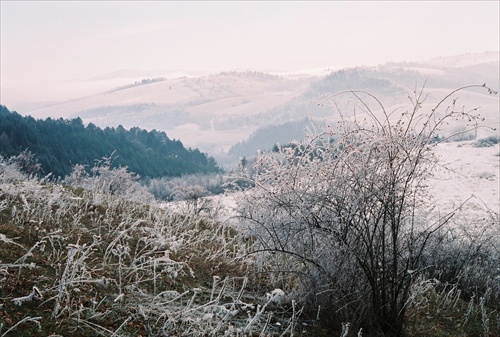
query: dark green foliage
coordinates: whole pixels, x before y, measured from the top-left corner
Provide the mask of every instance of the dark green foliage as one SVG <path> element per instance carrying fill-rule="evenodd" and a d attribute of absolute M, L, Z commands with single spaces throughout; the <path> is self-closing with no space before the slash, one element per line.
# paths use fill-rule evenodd
<path fill-rule="evenodd" d="M 153 130 L 149 132 L 138 127 L 127 130 L 122 127 L 101 129 L 93 124 L 85 126 L 80 118 L 69 120 L 48 118 L 44 120 L 37 120 L 29 116 L 24 117 L 15 112 L 11 112 L 4 106 L 0 106 L 0 154 L 6 157 L 15 156 L 27 149 L 36 155 L 44 173 L 52 173 L 54 177 L 64 177 L 71 172 L 73 165 L 80 164 L 92 167 L 96 159 L 114 154 L 114 166 L 124 166 L 143 177 L 180 176 L 184 174 L 207 173 L 215 173 L 221 171 L 214 159 L 196 149 L 186 149 L 179 140 L 172 140 L 163 132 Z"/>

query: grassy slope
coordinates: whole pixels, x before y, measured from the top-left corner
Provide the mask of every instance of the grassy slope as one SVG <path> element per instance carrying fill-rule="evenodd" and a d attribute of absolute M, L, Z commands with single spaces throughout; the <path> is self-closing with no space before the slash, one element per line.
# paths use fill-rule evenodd
<path fill-rule="evenodd" d="M 338 336 L 341 332 L 323 328 L 320 322 L 298 321 L 294 316 L 298 310 L 287 304 L 279 305 L 265 296 L 273 288 L 254 272 L 250 261 L 237 260 L 246 252 L 233 229 L 205 219 L 172 214 L 149 203 L 133 202 L 95 190 L 78 189 L 43 183 L 22 176 L 1 166 L 0 182 L 0 336 L 160 336 L 168 334 L 172 336 L 257 336 L 264 331 L 269 336 L 291 335 L 289 330 L 295 326 L 294 336 Z M 457 289 L 434 287 L 420 295 L 410 310 L 407 329 L 409 336 L 483 336 L 485 318 L 477 298 L 470 303 L 459 298 Z M 497 313 L 486 307 L 490 327 L 489 336 L 498 336 Z M 29 298 L 34 286 L 42 293 Z M 369 331 L 363 331 L 363 336 L 370 336 Z"/>
<path fill-rule="evenodd" d="M 90 191 L 69 189 L 61 186 L 39 183 L 33 180 L 18 181 L 2 182 L 0 193 L 1 210 L 0 215 L 0 313 L 1 335 L 23 319 L 30 317 L 31 321 L 19 325 L 6 335 L 25 336 L 58 334 L 65 336 L 113 335 L 120 336 L 145 336 L 167 331 L 173 335 L 202 335 L 208 331 L 228 329 L 228 317 L 221 313 L 227 309 L 240 310 L 231 317 L 233 325 L 245 327 L 247 313 L 241 310 L 241 302 L 258 300 L 266 289 L 258 286 L 245 264 L 234 262 L 239 248 L 233 244 L 234 230 L 205 220 L 170 214 L 154 206 L 131 202 L 108 195 L 98 195 Z M 22 297 L 30 294 L 35 286 L 41 291 L 42 299 L 38 295 L 24 302 Z"/>

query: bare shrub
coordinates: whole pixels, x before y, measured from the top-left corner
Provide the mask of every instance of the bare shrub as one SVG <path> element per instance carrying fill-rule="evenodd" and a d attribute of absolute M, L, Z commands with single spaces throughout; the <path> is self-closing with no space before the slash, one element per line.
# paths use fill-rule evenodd
<path fill-rule="evenodd" d="M 112 156 L 100 158 L 91 169 L 89 174 L 84 166 L 79 164 L 74 166 L 73 170 L 69 176 L 65 178 L 65 183 L 74 187 L 82 188 L 86 191 L 92 193 L 94 203 L 98 204 L 102 202 L 110 196 L 116 196 L 124 199 L 147 203 L 153 200 L 153 196 L 139 182 L 140 177 L 134 173 L 128 171 L 127 167 L 112 167 L 113 155 Z"/>
<path fill-rule="evenodd" d="M 9 162 L 11 163 L 21 171 L 30 176 L 35 176 L 41 173 L 42 169 L 41 165 L 38 161 L 37 156 L 28 149 L 26 149 L 19 154 L 20 155 L 9 157 Z"/>
<path fill-rule="evenodd" d="M 333 317 L 332 323 L 352 322 L 354 326 L 368 326 L 372 331 L 394 336 L 402 335 L 412 283 L 429 268 L 428 253 L 440 249 L 440 233 L 454 216 L 453 210 L 446 214 L 434 213 L 432 200 L 427 188 L 427 182 L 439 160 L 433 153 L 436 137 L 448 120 L 463 119 L 467 130 L 477 128 L 480 120 L 474 109 L 469 111 L 456 107 L 456 98 L 451 97 L 461 90 L 484 86 L 479 85 L 460 88 L 450 93 L 428 111 L 423 111 L 422 107 L 427 97 L 422 90 L 415 90 L 410 98 L 412 105 L 411 111 L 387 111 L 376 97 L 364 91 L 347 91 L 327 98 L 333 100 L 340 95 L 351 95 L 359 111 L 349 118 L 339 109 L 335 124 L 324 129 L 318 129 L 308 136 L 309 141 L 280 149 L 277 153 L 264 154 L 259 157 L 255 166 L 256 175 L 250 184 L 256 187 L 246 192 L 239 205 L 241 225 L 247 237 L 255 238 L 253 252 L 262 272 L 270 273 L 273 281 L 289 292 L 296 291 L 298 298 L 310 308 L 321 305 L 324 320 Z"/>

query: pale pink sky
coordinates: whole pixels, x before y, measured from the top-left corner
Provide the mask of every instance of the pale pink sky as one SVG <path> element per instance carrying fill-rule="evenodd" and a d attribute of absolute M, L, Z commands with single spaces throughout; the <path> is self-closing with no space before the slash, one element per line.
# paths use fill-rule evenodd
<path fill-rule="evenodd" d="M 9 106 L 22 102 L 62 100 L 78 97 L 101 88 L 95 83 L 86 80 L 118 70 L 134 69 L 152 74 L 171 71 L 204 72 L 239 70 L 278 71 L 379 64 L 391 61 L 420 61 L 435 57 L 500 50 L 499 1 L 357 1 L 251 2 L 97 1 L 2 1 L 0 3 L 1 20 L 0 103 Z"/>

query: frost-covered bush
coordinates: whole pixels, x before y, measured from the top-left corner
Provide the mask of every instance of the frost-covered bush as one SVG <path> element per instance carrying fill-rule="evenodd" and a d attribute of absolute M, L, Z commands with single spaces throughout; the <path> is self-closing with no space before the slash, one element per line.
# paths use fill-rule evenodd
<path fill-rule="evenodd" d="M 426 259 L 429 266 L 425 272 L 426 277 L 439 279 L 442 283 L 456 284 L 463 294 L 469 297 L 474 295 L 479 296 L 490 291 L 491 300 L 500 303 L 500 249 L 500 216 L 498 212 L 490 211 L 485 213 L 480 217 L 473 217 L 468 214 L 458 213 L 455 219 L 432 239 L 439 245 L 439 249 L 426 252 Z"/>
<path fill-rule="evenodd" d="M 273 280 L 288 292 L 296 292 L 298 298 L 312 309 L 320 305 L 324 319 L 332 319 L 337 323 L 351 321 L 356 326 L 369 326 L 371 331 L 397 336 L 402 334 L 412 283 L 430 267 L 429 253 L 441 249 L 439 235 L 454 216 L 454 212 L 440 214 L 436 212 L 427 188 L 427 180 L 439 162 L 433 151 L 437 134 L 449 119 L 460 119 L 473 129 L 478 127 L 479 116 L 455 107 L 456 100 L 453 96 L 464 87 L 446 96 L 429 111 L 423 111 L 422 106 L 427 97 L 422 91 L 415 90 L 409 111 L 387 111 L 379 100 L 368 92 L 348 91 L 338 95 L 350 95 L 358 103 L 356 108 L 362 111 L 347 118 L 345 113 L 338 109 L 334 124 L 324 129 L 318 129 L 307 137 L 309 141 L 281 149 L 276 153 L 264 154 L 259 157 L 255 166 L 256 175 L 250 183 L 256 187 L 245 193 L 239 205 L 241 225 L 246 236 L 255 240 L 253 251 L 261 271 L 271 273 Z"/>
<path fill-rule="evenodd" d="M 495 145 L 499 143 L 499 139 L 500 139 L 498 136 L 489 136 L 489 137 L 478 139 L 474 144 L 475 147 L 490 147 Z"/>
<path fill-rule="evenodd" d="M 23 180 L 28 177 L 22 172 L 21 172 L 18 166 L 14 164 L 10 161 L 5 159 L 4 157 L 0 155 L 0 181 L 3 183 Z"/>
<path fill-rule="evenodd" d="M 209 174 L 205 175 L 197 174 L 192 175 L 187 175 L 179 177 L 159 178 L 151 179 L 146 182 L 147 190 L 158 199 L 167 201 L 171 201 L 175 199 L 175 190 L 184 185 L 193 186 L 199 186 L 208 192 L 206 194 L 216 195 L 224 192 L 224 185 L 227 179 L 225 179 L 222 175 L 216 174 Z"/>
<path fill-rule="evenodd" d="M 15 166 L 22 172 L 28 175 L 35 176 L 41 173 L 42 169 L 41 165 L 38 161 L 38 159 L 36 155 L 27 149 L 16 156 L 13 156 L 9 158 L 8 162 Z"/>
<path fill-rule="evenodd" d="M 205 199 L 209 194 L 209 192 L 199 185 L 189 185 L 186 183 L 180 183 L 174 190 L 173 194 L 174 200 L 183 202 L 185 206 L 185 212 L 195 214 L 200 214 L 202 211 L 209 210 L 210 206 L 209 199 Z"/>
<path fill-rule="evenodd" d="M 102 202 L 102 199 L 108 196 L 117 196 L 124 199 L 133 200 L 140 202 L 148 202 L 155 199 L 139 181 L 140 177 L 136 174 L 128 171 L 127 167 L 112 167 L 112 156 L 98 160 L 92 169 L 88 172 L 85 166 L 78 164 L 73 167 L 73 171 L 65 178 L 64 183 L 74 187 L 84 188 L 83 189 L 92 193 L 94 199 L 94 203 L 98 204 Z"/>

